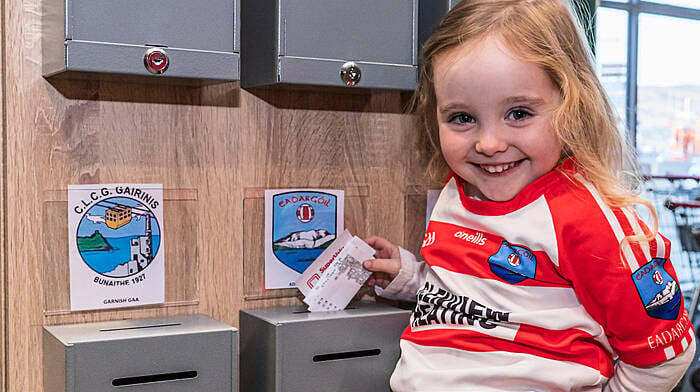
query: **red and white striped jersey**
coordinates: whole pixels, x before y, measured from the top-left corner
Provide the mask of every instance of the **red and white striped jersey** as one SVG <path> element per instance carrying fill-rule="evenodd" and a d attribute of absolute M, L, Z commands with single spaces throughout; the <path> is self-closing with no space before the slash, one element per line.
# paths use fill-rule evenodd
<path fill-rule="evenodd" d="M 448 391 L 500 391 L 504 390 L 567 391 L 598 390 L 613 374 L 613 360 L 618 357 L 626 363 L 640 367 L 661 363 L 683 352 L 693 340 L 692 330 L 669 256 L 669 240 L 658 234 L 652 242 L 619 244 L 627 236 L 642 233 L 648 229 L 632 208 L 611 208 L 605 204 L 593 186 L 573 171 L 573 165 L 568 160 L 559 168 L 568 172 L 568 176 L 557 169 L 534 181 L 509 202 L 492 202 L 471 199 L 464 194 L 459 179 L 453 174 L 442 191 L 431 216 L 421 253 L 428 267 L 424 286 L 417 292 L 417 304 L 401 342 L 402 354 L 391 380 L 393 390 Z"/>

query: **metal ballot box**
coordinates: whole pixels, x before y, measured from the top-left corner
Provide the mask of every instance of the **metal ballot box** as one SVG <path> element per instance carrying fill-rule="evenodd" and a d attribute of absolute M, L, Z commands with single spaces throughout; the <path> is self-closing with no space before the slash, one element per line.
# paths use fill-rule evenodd
<path fill-rule="evenodd" d="M 240 71 L 241 87 L 246 88 L 265 85 L 286 84 L 409 90 L 415 90 L 418 72 L 417 19 L 418 0 L 363 0 L 341 1 L 315 0 L 241 0 L 241 66 Z"/>
<path fill-rule="evenodd" d="M 342 311 L 312 313 L 292 307 L 240 311 L 240 372 L 242 392 L 319 392 L 338 391 L 389 392 L 389 380 L 400 354 L 399 342 L 402 331 L 408 325 L 410 311 L 400 309 L 374 302 L 363 302 Z"/>
<path fill-rule="evenodd" d="M 238 331 L 234 328 L 204 315 L 186 315 L 173 317 L 136 319 L 84 324 L 45 326 L 43 333 L 43 366 L 44 390 L 51 392 L 97 392 L 134 391 L 145 392 L 238 391 L 237 341 Z"/>
<path fill-rule="evenodd" d="M 138 75 L 149 78 L 178 78 L 227 81 L 239 79 L 240 41 L 240 5 L 238 0 L 209 0 L 202 2 L 187 0 L 130 0 L 108 1 L 80 0 L 42 0 L 42 62 L 44 76 L 85 78 L 103 75 Z"/>

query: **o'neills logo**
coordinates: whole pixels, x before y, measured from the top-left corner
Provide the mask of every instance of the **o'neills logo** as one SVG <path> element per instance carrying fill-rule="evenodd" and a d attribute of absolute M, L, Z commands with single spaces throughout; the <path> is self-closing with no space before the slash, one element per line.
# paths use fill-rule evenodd
<path fill-rule="evenodd" d="M 486 239 L 482 233 L 480 232 L 476 232 L 476 234 L 471 234 L 461 231 L 457 231 L 459 232 L 455 232 L 454 237 L 459 238 L 468 242 L 470 242 L 474 243 L 478 245 L 485 245 L 486 241 Z"/>
<path fill-rule="evenodd" d="M 425 235 L 424 240 L 422 243 L 422 247 L 426 247 L 432 245 L 435 241 L 435 232 L 427 232 Z"/>

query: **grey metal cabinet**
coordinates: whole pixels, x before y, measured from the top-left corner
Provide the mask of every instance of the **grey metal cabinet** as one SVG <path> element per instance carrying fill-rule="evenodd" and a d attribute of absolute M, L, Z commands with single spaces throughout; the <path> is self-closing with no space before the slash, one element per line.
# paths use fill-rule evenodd
<path fill-rule="evenodd" d="M 121 320 L 94 323 L 47 326 L 43 328 L 43 372 L 44 390 L 48 392 L 112 392 L 116 391 L 147 392 L 180 392 L 201 391 L 238 392 L 238 330 L 205 315 L 182 315 L 170 317 Z"/>
<path fill-rule="evenodd" d="M 389 390 L 389 380 L 400 354 L 400 335 L 409 323 L 410 311 L 374 302 L 360 302 L 342 311 L 309 313 L 294 307 L 270 308 L 240 311 L 240 392 L 317 392 L 340 391 L 385 392 Z"/>
<path fill-rule="evenodd" d="M 410 90 L 415 88 L 417 69 L 417 30 L 418 0 L 354 0 L 350 1 L 330 0 L 241 0 L 242 29 L 241 34 L 241 86 L 248 87 L 276 84 L 297 84 L 397 89 Z"/>
<path fill-rule="evenodd" d="M 124 0 L 116 1 L 94 0 L 44 0 L 43 35 L 43 74 L 47 77 L 70 71 L 203 79 L 239 80 L 239 0 L 209 0 L 205 2 L 186 0 Z"/>

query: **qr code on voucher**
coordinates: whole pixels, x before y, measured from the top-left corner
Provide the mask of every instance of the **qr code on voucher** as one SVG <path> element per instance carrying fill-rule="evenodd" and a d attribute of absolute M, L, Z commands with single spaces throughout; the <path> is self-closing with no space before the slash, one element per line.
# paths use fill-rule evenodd
<path fill-rule="evenodd" d="M 348 279 L 353 281 L 359 285 L 362 285 L 367 279 L 371 273 L 371 272 L 363 268 L 361 262 L 351 255 L 345 255 L 347 256 L 338 260 L 338 269 L 340 273 L 345 275 Z M 340 277 L 336 276 L 335 278 L 336 280 Z"/>

